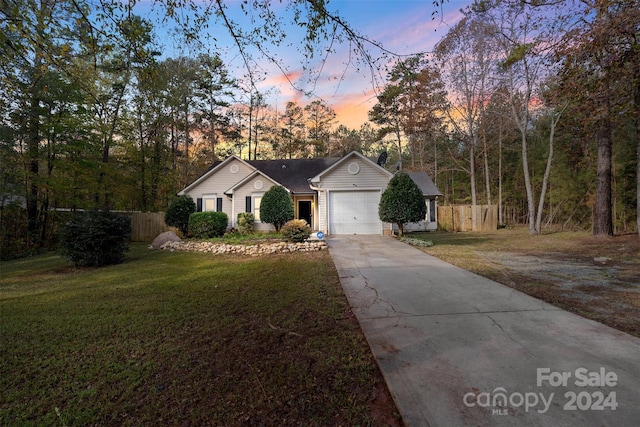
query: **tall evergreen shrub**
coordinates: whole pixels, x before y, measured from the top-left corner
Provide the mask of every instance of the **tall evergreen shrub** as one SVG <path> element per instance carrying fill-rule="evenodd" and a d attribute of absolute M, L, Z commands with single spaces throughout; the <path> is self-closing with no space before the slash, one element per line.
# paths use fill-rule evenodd
<path fill-rule="evenodd" d="M 170 205 L 165 214 L 165 223 L 170 226 L 177 227 L 185 235 L 187 234 L 190 215 L 196 211 L 196 205 L 190 196 L 185 195 L 177 198 Z"/>
<path fill-rule="evenodd" d="M 124 262 L 125 254 L 129 249 L 129 241 L 131 233 L 131 218 L 104 211 L 91 211 L 75 214 L 72 219 L 63 224 L 59 232 L 59 252 L 77 266 L 103 266 Z"/>
<path fill-rule="evenodd" d="M 277 232 L 279 232 L 282 226 L 288 221 L 294 219 L 294 208 L 293 201 L 288 191 L 281 186 L 273 186 L 263 195 L 260 206 L 260 221 L 273 224 Z"/>
<path fill-rule="evenodd" d="M 389 182 L 386 190 L 382 193 L 379 205 L 379 219 L 385 222 L 394 223 L 398 225 L 399 235 L 403 235 L 404 224 L 408 222 L 417 222 L 425 219 L 427 210 L 425 200 L 421 190 L 408 174 L 401 172 L 397 172 Z"/>

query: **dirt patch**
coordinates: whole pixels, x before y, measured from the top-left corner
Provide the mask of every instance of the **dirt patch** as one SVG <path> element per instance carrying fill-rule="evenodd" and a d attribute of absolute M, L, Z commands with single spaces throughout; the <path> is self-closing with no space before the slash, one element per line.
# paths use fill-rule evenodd
<path fill-rule="evenodd" d="M 636 336 L 640 337 L 640 240 L 637 234 L 620 235 L 613 237 L 595 237 L 589 233 L 549 230 L 539 235 L 531 235 L 525 227 L 495 231 L 494 232 L 464 233 L 447 233 L 443 232 L 425 233 L 421 238 L 433 241 L 435 245 L 421 250 L 446 261 L 514 288 L 562 308 Z"/>
<path fill-rule="evenodd" d="M 638 263 L 612 256 L 612 254 L 590 257 L 560 252 L 511 252 L 493 251 L 487 252 L 477 251 L 477 255 L 498 267 L 504 276 L 505 284 L 523 291 L 541 299 L 626 332 L 640 337 L 640 269 Z"/>

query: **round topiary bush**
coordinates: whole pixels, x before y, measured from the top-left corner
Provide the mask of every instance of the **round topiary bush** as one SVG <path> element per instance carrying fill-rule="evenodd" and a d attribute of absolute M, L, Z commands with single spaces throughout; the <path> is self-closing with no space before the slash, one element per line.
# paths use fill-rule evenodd
<path fill-rule="evenodd" d="M 288 241 L 296 243 L 306 241 L 309 237 L 311 233 L 311 229 L 305 220 L 301 219 L 295 219 L 290 221 L 289 221 L 282 226 L 281 231 L 284 238 Z"/>
<path fill-rule="evenodd" d="M 192 236 L 196 238 L 210 238 L 223 236 L 228 226 L 228 216 L 223 212 L 197 212 L 190 215 L 188 228 Z"/>
<path fill-rule="evenodd" d="M 165 214 L 165 223 L 170 226 L 176 227 L 185 235 L 187 234 L 190 215 L 196 211 L 196 205 L 190 196 L 180 196 L 173 201 Z"/>
<path fill-rule="evenodd" d="M 277 232 L 279 231 L 284 224 L 294 218 L 294 207 L 292 198 L 286 189 L 281 186 L 273 186 L 263 195 L 260 206 L 260 221 L 273 224 Z"/>
<path fill-rule="evenodd" d="M 63 224 L 59 232 L 59 252 L 77 266 L 102 266 L 120 263 L 124 261 L 125 253 L 129 248 L 129 240 L 131 233 L 131 218 L 104 211 L 89 211 L 91 212 L 76 213 L 72 219 Z"/>

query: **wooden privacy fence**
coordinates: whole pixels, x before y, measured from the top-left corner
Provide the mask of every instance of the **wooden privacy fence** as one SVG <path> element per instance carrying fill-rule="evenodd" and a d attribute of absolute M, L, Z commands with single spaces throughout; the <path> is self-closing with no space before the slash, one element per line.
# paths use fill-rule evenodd
<path fill-rule="evenodd" d="M 450 205 L 446 206 L 438 206 L 437 218 L 438 220 L 438 229 L 449 231 L 493 231 L 497 230 L 498 218 L 498 214 L 497 206 L 493 205 Z"/>
<path fill-rule="evenodd" d="M 169 230 L 169 228 L 164 221 L 165 212 L 157 212 L 153 213 L 145 212 L 128 212 L 124 213 L 119 213 L 131 218 L 132 232 L 131 237 L 131 241 L 138 242 L 152 241 L 162 232 Z"/>

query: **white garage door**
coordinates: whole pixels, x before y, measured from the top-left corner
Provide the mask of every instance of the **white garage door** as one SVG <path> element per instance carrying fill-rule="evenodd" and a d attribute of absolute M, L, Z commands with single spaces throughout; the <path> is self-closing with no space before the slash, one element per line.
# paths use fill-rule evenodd
<path fill-rule="evenodd" d="M 382 230 L 382 224 L 378 216 L 378 206 L 380 198 L 380 191 L 345 191 L 343 192 L 330 192 L 330 199 L 329 213 L 330 223 L 330 234 L 381 234 Z"/>

